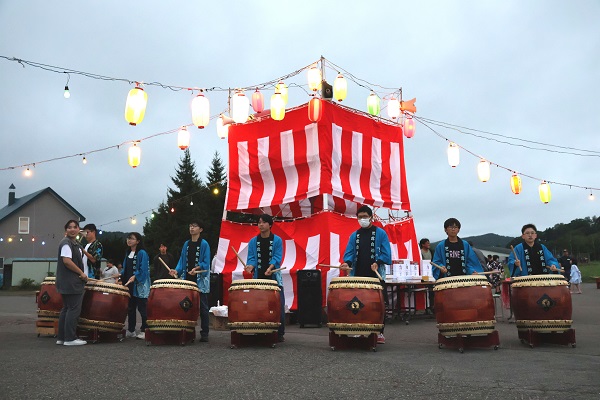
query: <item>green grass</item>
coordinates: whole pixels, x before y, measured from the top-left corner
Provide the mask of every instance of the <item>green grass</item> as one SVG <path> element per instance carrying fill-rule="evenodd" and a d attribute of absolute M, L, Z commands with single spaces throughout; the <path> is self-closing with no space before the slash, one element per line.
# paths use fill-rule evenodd
<path fill-rule="evenodd" d="M 600 277 L 600 261 L 596 261 L 592 262 L 583 264 L 579 264 L 578 266 L 582 274 L 582 278 L 583 282 L 588 283 L 595 283 L 596 281 L 594 277 Z"/>

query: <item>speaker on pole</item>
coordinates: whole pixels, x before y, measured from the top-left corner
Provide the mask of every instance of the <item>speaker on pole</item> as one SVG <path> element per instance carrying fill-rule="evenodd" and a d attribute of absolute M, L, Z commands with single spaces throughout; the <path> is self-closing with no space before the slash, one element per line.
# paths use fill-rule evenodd
<path fill-rule="evenodd" d="M 321 270 L 299 270 L 297 273 L 297 288 L 296 292 L 298 297 L 298 302 L 297 319 L 301 329 L 306 325 L 316 325 L 321 327 L 322 321 L 322 301 L 321 274 Z"/>

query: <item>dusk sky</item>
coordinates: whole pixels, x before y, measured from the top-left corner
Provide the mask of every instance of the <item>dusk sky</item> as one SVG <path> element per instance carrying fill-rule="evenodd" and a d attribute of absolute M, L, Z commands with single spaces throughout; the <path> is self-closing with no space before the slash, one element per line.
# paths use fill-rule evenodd
<path fill-rule="evenodd" d="M 518 237 L 522 224 L 535 223 L 540 230 L 581 217 L 600 216 L 600 117 L 598 96 L 600 85 L 600 1 L 356 1 L 149 1 L 0 1 L 0 55 L 115 78 L 194 88 L 244 88 L 277 79 L 324 57 L 386 95 L 378 86 L 402 89 L 404 99 L 417 98 L 417 116 L 470 129 L 455 130 L 430 124 L 437 134 L 418 122 L 414 138 L 404 140 L 408 187 L 418 239 L 425 236 L 434 241 L 444 238 L 443 221 L 452 216 L 462 221 L 461 237 L 491 233 Z M 132 85 L 124 81 L 98 80 L 70 73 L 70 99 L 62 97 L 67 76 L 0 58 L 0 208 L 7 204 L 9 185 L 15 184 L 17 198 L 50 186 L 91 222 L 108 231 L 142 231 L 147 212 L 164 201 L 183 152 L 176 146 L 177 128 L 192 123 L 190 111 L 191 92 L 145 86 L 149 100 L 144 121 L 135 128 L 124 120 L 125 99 Z M 214 119 L 205 129 L 189 128 L 192 135 L 190 152 L 202 179 L 216 150 L 227 164 L 227 142 L 218 138 Z M 463 150 L 458 168 L 448 166 L 445 138 L 494 163 L 488 183 L 479 182 L 476 169 L 479 158 Z M 168 131 L 176 132 L 143 140 L 141 165 L 134 169 L 127 165 L 127 145 L 94 153 L 89 152 Z M 364 111 L 369 90 L 349 81 L 348 97 L 342 104 Z M 226 92 L 207 92 L 213 116 L 227 108 Z M 510 191 L 508 169 L 534 178 L 522 176 L 523 192 L 517 196 Z M 541 180 L 551 181 L 552 201 L 545 205 L 539 200 L 538 187 Z M 305 90 L 291 87 L 289 108 L 308 101 Z M 301 73 L 285 83 L 306 86 L 306 73 Z M 86 153 L 87 164 L 78 156 L 41 164 L 42 160 Z M 35 164 L 32 177 L 24 178 L 22 165 Z M 338 72 L 328 68 L 326 78 L 331 84 Z M 272 90 L 264 90 L 267 106 Z M 133 215 L 139 220 L 135 227 L 129 221 Z"/>

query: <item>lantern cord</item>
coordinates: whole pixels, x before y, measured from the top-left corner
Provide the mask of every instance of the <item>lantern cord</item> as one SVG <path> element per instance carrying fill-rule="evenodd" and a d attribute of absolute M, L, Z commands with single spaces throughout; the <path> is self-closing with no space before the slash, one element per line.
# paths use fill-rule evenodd
<path fill-rule="evenodd" d="M 550 184 L 573 187 L 579 188 L 587 190 L 593 189 L 594 190 L 600 190 L 600 188 L 595 188 L 587 186 L 581 186 L 573 184 L 566 183 L 548 180 L 549 179 L 543 179 L 519 172 L 519 175 L 525 177 L 538 181 L 544 181 Z M 479 159 L 484 158 L 465 148 L 445 137 L 434 129 L 428 123 L 423 120 L 419 118 L 415 117 L 418 122 L 430 130 L 436 135 L 446 141 L 455 143 L 458 147 L 467 153 Z M 493 162 L 486 158 L 489 163 L 512 173 L 517 173 L 513 169 L 503 166 L 497 163 Z"/>
<path fill-rule="evenodd" d="M 564 154 L 568 154 L 586 157 L 600 157 L 600 151 L 589 150 L 543 143 L 494 133 L 461 126 L 426 118 L 422 116 L 412 116 L 417 120 L 441 127 L 454 130 L 463 134 L 472 136 L 513 146 L 527 148 L 527 149 L 544 151 Z M 577 151 L 578 152 L 591 153 L 589 154 L 584 154 L 572 152 L 553 149 L 547 149 L 529 146 L 521 144 L 517 144 L 483 136 L 468 131 L 476 132 L 489 135 L 517 141 L 551 147 Z"/>

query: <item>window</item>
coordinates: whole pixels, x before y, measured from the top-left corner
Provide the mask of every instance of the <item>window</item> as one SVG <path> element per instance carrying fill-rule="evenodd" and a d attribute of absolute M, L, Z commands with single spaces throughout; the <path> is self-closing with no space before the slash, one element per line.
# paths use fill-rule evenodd
<path fill-rule="evenodd" d="M 19 217 L 19 222 L 18 233 L 21 234 L 29 234 L 29 217 Z"/>

